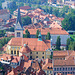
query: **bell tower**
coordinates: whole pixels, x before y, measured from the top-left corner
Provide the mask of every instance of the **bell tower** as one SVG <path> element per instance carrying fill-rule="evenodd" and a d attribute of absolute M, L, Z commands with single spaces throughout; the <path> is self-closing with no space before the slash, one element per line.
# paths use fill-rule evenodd
<path fill-rule="evenodd" d="M 15 37 L 22 38 L 23 38 L 23 26 L 21 21 L 20 8 L 18 6 L 18 11 L 16 23 L 15 30 Z"/>

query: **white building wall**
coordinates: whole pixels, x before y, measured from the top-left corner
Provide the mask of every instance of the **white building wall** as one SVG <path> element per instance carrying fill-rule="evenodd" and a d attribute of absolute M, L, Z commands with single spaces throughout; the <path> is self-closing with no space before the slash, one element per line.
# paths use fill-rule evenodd
<path fill-rule="evenodd" d="M 54 75 L 57 73 L 61 73 L 65 75 L 70 74 L 75 75 L 75 66 L 68 66 L 64 65 L 66 66 L 54 66 L 53 71 L 54 69 L 53 73 L 54 71 Z M 60 69 L 61 67 L 61 71 Z M 55 69 L 56 69 L 56 70 L 55 71 Z"/>
<path fill-rule="evenodd" d="M 69 35 L 51 35 L 52 40 L 52 44 L 56 44 L 57 38 L 59 36 L 60 36 L 61 40 L 61 44 L 66 45 L 67 39 L 71 37 Z"/>

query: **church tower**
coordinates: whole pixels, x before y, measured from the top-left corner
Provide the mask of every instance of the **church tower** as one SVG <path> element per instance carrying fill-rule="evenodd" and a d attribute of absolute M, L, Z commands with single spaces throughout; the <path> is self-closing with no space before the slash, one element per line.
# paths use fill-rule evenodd
<path fill-rule="evenodd" d="M 18 6 L 18 11 L 16 23 L 15 30 L 15 37 L 18 37 L 21 38 L 19 37 L 23 38 L 23 26 L 21 21 L 20 8 Z"/>

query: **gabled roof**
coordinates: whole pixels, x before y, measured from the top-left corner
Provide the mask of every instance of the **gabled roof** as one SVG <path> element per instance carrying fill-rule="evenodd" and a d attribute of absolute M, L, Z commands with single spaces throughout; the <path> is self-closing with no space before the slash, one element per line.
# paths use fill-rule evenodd
<path fill-rule="evenodd" d="M 38 38 L 12 38 L 8 43 L 8 45 L 13 46 L 24 46 L 22 45 L 27 44 L 28 48 L 32 51 L 46 51 L 47 49 L 51 49 L 50 40 L 46 40 L 38 41 Z"/>
<path fill-rule="evenodd" d="M 31 28 L 29 29 L 27 28 L 30 33 L 30 35 L 36 35 L 36 31 L 39 29 L 39 32 L 40 30 L 42 35 L 47 35 L 48 32 L 50 32 L 50 34 L 57 35 L 69 35 L 69 33 L 65 30 L 63 28 Z M 23 32 L 25 35 L 25 32 L 26 28 Z"/>
<path fill-rule="evenodd" d="M 62 56 L 66 57 L 65 58 L 66 59 L 58 59 L 54 60 L 54 66 L 75 66 L 75 51 L 71 50 L 69 51 L 54 51 L 53 53 L 53 57 L 56 56 L 54 57 L 58 56 L 56 57 L 62 57 L 63 58 Z"/>
<path fill-rule="evenodd" d="M 23 6 L 21 7 L 20 8 L 20 9 L 25 10 L 31 9 L 31 7 L 27 6 Z"/>

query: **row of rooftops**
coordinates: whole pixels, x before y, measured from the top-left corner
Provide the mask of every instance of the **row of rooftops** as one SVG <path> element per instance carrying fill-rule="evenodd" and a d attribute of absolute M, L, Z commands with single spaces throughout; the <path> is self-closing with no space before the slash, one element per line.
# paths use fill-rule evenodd
<path fill-rule="evenodd" d="M 45 75 L 47 74 L 43 71 L 46 70 L 51 70 L 51 72 L 53 68 L 52 61 L 51 59 L 47 59 L 43 60 L 45 59 L 41 60 L 40 59 L 32 60 L 28 60 L 26 56 L 24 58 L 25 61 L 21 60 L 21 61 L 20 65 L 15 68 L 14 68 L 10 71 L 9 71 L 7 75 L 11 74 L 12 75 L 16 75 L 20 72 L 21 73 L 25 73 L 27 75 L 27 74 L 31 74 L 36 75 L 34 74 L 39 75 L 43 75 L 41 74 Z M 3 58 L 3 60 L 6 60 L 11 59 L 12 61 L 10 62 L 17 63 L 17 60 L 19 63 L 20 59 L 20 56 L 18 59 L 18 56 L 12 56 L 7 54 L 3 54 L 2 58 L 1 56 L 0 59 Z M 16 62 L 15 60 L 16 58 Z M 23 56 L 24 56 L 24 55 L 23 54 Z"/>
<path fill-rule="evenodd" d="M 75 51 L 71 50 L 68 50 L 64 51 L 53 51 L 53 59 L 56 58 L 62 58 L 60 59 L 55 59 L 54 62 L 54 66 L 75 66 Z"/>
<path fill-rule="evenodd" d="M 18 75 L 16 74 L 18 72 L 18 69 L 20 72 L 27 73 L 29 72 L 31 75 L 33 71 L 33 73 L 36 73 L 36 75 L 39 75 L 44 73 L 44 75 L 46 75 L 45 72 L 43 70 L 51 70 L 52 71 L 53 70 L 53 65 L 54 65 L 54 68 L 55 66 L 75 66 L 75 63 L 74 63 L 75 62 L 75 59 L 74 56 L 75 56 L 75 51 L 54 51 L 54 53 L 53 53 L 53 57 L 62 57 L 63 58 L 63 56 L 65 56 L 66 60 L 63 59 L 63 60 L 61 60 L 59 59 L 59 60 L 53 60 L 54 64 L 52 64 L 52 60 L 51 59 L 44 59 L 44 60 L 35 59 L 35 60 L 28 60 L 28 59 L 26 59 L 26 57 L 24 58 L 29 61 L 25 61 L 24 63 L 22 60 L 20 66 L 16 67 L 15 69 L 12 69 L 12 71 L 8 73 L 8 75 L 14 73 L 15 75 Z M 9 55 L 5 54 L 3 56 L 5 55 L 6 57 L 4 57 L 4 60 L 7 60 L 8 57 L 10 59 Z M 57 75 L 63 75 L 64 74 L 58 73 Z M 13 56 L 15 58 L 16 57 L 17 58 L 17 56 Z M 39 62 L 40 62 L 40 65 L 39 65 Z M 68 73 L 67 75 L 69 75 Z M 24 69 L 26 69 L 24 70 Z M 0 57 L 1 58 L 1 57 Z M 18 59 L 19 60 L 19 59 Z M 38 61 L 39 60 L 39 61 Z M 40 72 L 40 73 L 39 73 Z"/>
<path fill-rule="evenodd" d="M 47 35 L 48 32 L 50 32 L 50 34 L 57 35 L 69 35 L 69 33 L 67 31 L 62 28 L 24 28 L 26 29 L 22 32 L 25 34 L 25 30 L 28 29 L 28 31 L 29 31 L 31 35 L 35 35 L 37 30 L 39 30 L 40 31 L 42 35 Z"/>

